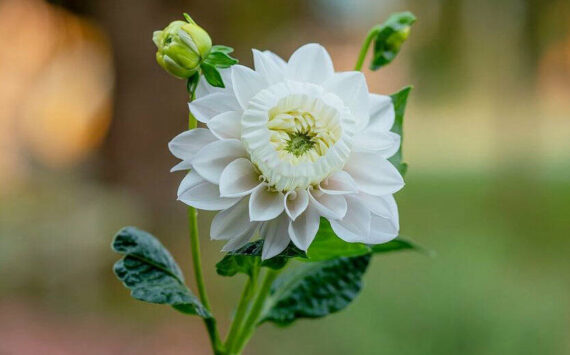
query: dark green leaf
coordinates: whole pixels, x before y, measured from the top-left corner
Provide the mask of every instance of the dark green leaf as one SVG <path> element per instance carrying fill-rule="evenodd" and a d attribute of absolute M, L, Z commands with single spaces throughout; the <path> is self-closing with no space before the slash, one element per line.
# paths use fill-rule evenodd
<path fill-rule="evenodd" d="M 211 49 L 211 52 L 220 52 L 228 54 L 232 53 L 234 50 L 233 48 L 228 46 L 222 45 L 213 45 Z"/>
<path fill-rule="evenodd" d="M 416 20 L 415 16 L 409 12 L 404 12 L 391 15 L 385 23 L 380 26 L 379 31 L 375 39 L 373 57 L 370 66 L 370 70 L 376 70 L 385 65 L 390 63 L 396 56 L 399 52 L 402 45 L 404 43 L 408 36 L 411 26 Z"/>
<path fill-rule="evenodd" d="M 225 86 L 223 82 L 223 80 L 220 74 L 216 68 L 212 65 L 204 62 L 201 65 L 202 72 L 208 83 L 213 86 L 216 87 L 224 88 Z"/>
<path fill-rule="evenodd" d="M 188 78 L 187 81 L 187 92 L 192 96 L 194 93 L 198 85 L 200 76 L 199 73 L 195 73 L 195 74 Z"/>
<path fill-rule="evenodd" d="M 295 320 L 301 318 L 319 318 L 341 310 L 354 300 L 362 288 L 362 277 L 368 266 L 370 259 L 370 255 L 342 258 L 319 262 L 304 264 L 291 272 L 283 275 L 276 280 L 272 286 L 271 294 L 268 300 L 268 310 L 262 317 L 261 322 L 271 321 L 281 325 L 289 325 Z"/>
<path fill-rule="evenodd" d="M 285 266 L 289 259 L 295 257 L 305 258 L 305 254 L 300 250 L 291 244 L 280 254 L 272 258 L 261 262 L 261 256 L 263 245 L 263 240 L 256 240 L 258 241 L 251 242 L 240 248 L 225 255 L 223 259 L 215 265 L 217 273 L 223 276 L 233 276 L 238 273 L 242 273 L 251 276 L 254 267 L 261 265 L 262 266 L 274 269 L 279 269 Z"/>
<path fill-rule="evenodd" d="M 238 61 L 237 59 L 233 58 L 226 53 L 219 51 L 211 51 L 207 58 L 206 57 L 205 62 L 209 64 L 218 68 L 227 68 L 239 62 Z"/>
<path fill-rule="evenodd" d="M 113 250 L 125 256 L 114 265 L 114 271 L 116 275 L 131 292 L 132 297 L 142 301 L 159 304 L 169 304 L 179 311 L 190 314 L 196 314 L 204 318 L 211 318 L 211 315 L 185 285 L 182 272 L 168 251 L 155 237 L 148 233 L 133 227 L 125 227 L 117 233 L 112 243 Z"/>
<path fill-rule="evenodd" d="M 392 128 L 392 132 L 397 133 L 401 138 L 400 142 L 400 146 L 396 154 L 389 159 L 392 164 L 399 170 L 402 175 L 405 175 L 407 168 L 407 164 L 402 162 L 402 155 L 403 133 L 403 121 L 408 97 L 412 87 L 408 86 L 398 92 L 392 95 L 391 96 L 395 111 L 395 120 L 394 124 Z"/>

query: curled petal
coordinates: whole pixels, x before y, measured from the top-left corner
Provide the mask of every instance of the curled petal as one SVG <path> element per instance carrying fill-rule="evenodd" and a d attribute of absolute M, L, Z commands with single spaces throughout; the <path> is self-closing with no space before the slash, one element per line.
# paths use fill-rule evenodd
<path fill-rule="evenodd" d="M 178 135 L 171 140 L 168 145 L 169 149 L 174 156 L 185 161 L 189 161 L 193 159 L 197 152 L 206 145 L 217 140 L 215 136 L 208 130 L 203 128 L 196 128 L 185 132 Z"/>
<path fill-rule="evenodd" d="M 296 219 L 290 222 L 288 230 L 289 232 L 289 236 L 293 243 L 301 250 L 306 251 L 314 239 L 319 228 L 320 220 L 320 216 L 317 210 L 313 207 L 309 207 Z"/>
<path fill-rule="evenodd" d="M 339 171 L 332 174 L 326 179 L 320 183 L 320 190 L 328 194 L 334 195 L 343 194 L 349 194 L 358 192 L 358 187 L 352 178 L 347 172 L 343 171 Z"/>
<path fill-rule="evenodd" d="M 375 153 L 353 152 L 347 162 L 344 168 L 352 177 L 356 183 L 360 191 L 373 195 L 378 196 L 393 194 L 399 190 L 404 186 L 403 178 L 395 167 L 379 153 Z"/>
<path fill-rule="evenodd" d="M 294 221 L 307 207 L 309 203 L 309 195 L 307 191 L 303 189 L 289 191 L 285 196 L 284 203 L 285 210 L 288 216 Z"/>
<path fill-rule="evenodd" d="M 252 163 L 248 159 L 242 158 L 238 158 L 226 166 L 220 177 L 220 190 L 221 196 L 228 197 L 238 197 L 250 194 L 256 187 L 260 185 L 259 179 L 259 175 L 256 171 Z"/>
<path fill-rule="evenodd" d="M 218 186 L 208 182 L 199 176 L 195 171 L 190 171 L 180 184 L 178 191 L 178 199 L 184 203 L 193 207 L 205 210 L 222 210 L 230 207 L 240 200 L 237 198 L 221 198 Z"/>
<path fill-rule="evenodd" d="M 254 190 L 250 198 L 249 206 L 250 220 L 255 221 L 265 221 L 273 219 L 280 215 L 284 209 L 284 196 L 282 192 L 276 191 L 268 191 L 267 185 L 263 184 Z"/>
<path fill-rule="evenodd" d="M 348 207 L 347 212 L 343 219 L 339 220 L 330 220 L 331 226 L 336 234 L 342 239 L 348 242 L 363 242 L 367 244 L 371 229 L 371 214 L 367 207 L 356 198 L 352 197 L 347 197 L 347 201 Z"/>
<path fill-rule="evenodd" d="M 204 123 L 208 123 L 210 119 L 224 112 L 231 111 L 242 110 L 232 92 L 216 93 L 210 94 L 195 100 L 189 103 L 189 107 L 191 112 L 197 120 Z"/>
<path fill-rule="evenodd" d="M 193 168 L 204 178 L 214 184 L 219 184 L 221 175 L 226 166 L 236 159 L 247 157 L 247 153 L 239 140 L 231 139 L 227 140 L 221 140 L 213 142 L 203 147 L 196 155 L 192 162 Z"/>
<path fill-rule="evenodd" d="M 250 99 L 260 91 L 267 87 L 267 84 L 263 77 L 258 73 L 247 67 L 240 65 L 234 65 L 232 68 L 232 77 L 234 93 L 241 107 L 246 108 Z"/>
<path fill-rule="evenodd" d="M 277 218 L 264 223 L 263 224 L 260 230 L 260 235 L 264 240 L 261 259 L 264 260 L 274 257 L 283 251 L 288 245 L 290 241 L 288 233 L 289 217 L 284 213 Z"/>
<path fill-rule="evenodd" d="M 244 233 L 252 228 L 253 223 L 249 220 L 248 205 L 248 198 L 244 198 L 236 204 L 231 207 L 216 214 L 211 224 L 210 233 L 211 238 L 215 240 L 228 240 L 240 236 Z"/>
<path fill-rule="evenodd" d="M 212 119 L 208 121 L 208 127 L 214 135 L 220 139 L 240 139 L 241 133 L 241 111 L 228 111 L 213 117 Z"/>
<path fill-rule="evenodd" d="M 253 51 L 255 71 L 261 74 L 268 84 L 273 84 L 278 82 L 283 81 L 285 72 L 283 65 L 274 57 L 280 58 L 273 53 L 268 51 L 262 52 L 254 49 Z"/>
<path fill-rule="evenodd" d="M 347 203 L 345 198 L 341 195 L 333 195 L 327 194 L 319 190 L 311 190 L 309 193 L 310 200 L 312 205 L 319 211 L 321 215 L 327 218 L 335 219 L 339 219 L 343 218 L 347 211 Z"/>

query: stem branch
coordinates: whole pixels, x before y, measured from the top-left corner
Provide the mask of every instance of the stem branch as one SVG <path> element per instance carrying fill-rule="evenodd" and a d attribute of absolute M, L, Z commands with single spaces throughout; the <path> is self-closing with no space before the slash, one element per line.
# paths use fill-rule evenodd
<path fill-rule="evenodd" d="M 361 71 L 364 61 L 371 43 L 373 39 L 377 38 L 376 37 L 379 33 L 381 29 L 381 26 L 374 26 L 369 32 L 362 45 L 354 70 L 359 71 Z"/>
<path fill-rule="evenodd" d="M 275 270 L 269 269 L 266 273 L 264 279 L 254 300 L 249 313 L 247 317 L 233 349 L 230 349 L 237 354 L 241 353 L 241 352 L 253 334 L 254 331 L 260 316 L 264 308 L 266 300 L 270 292 L 271 286 L 273 282 L 279 274 L 281 270 Z"/>

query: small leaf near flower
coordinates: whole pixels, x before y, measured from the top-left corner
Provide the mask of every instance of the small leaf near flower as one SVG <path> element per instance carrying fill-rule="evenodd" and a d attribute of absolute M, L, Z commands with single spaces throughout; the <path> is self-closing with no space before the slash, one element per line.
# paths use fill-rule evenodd
<path fill-rule="evenodd" d="M 402 155 L 403 133 L 403 122 L 407 101 L 409 94 L 412 89 L 412 86 L 407 86 L 396 93 L 391 95 L 391 98 L 394 106 L 395 114 L 395 119 L 394 124 L 391 131 L 401 136 L 400 142 L 400 146 L 397 152 L 389 159 L 392 164 L 396 167 L 402 176 L 406 174 L 407 168 L 407 164 L 402 162 Z"/>
<path fill-rule="evenodd" d="M 228 68 L 233 65 L 238 63 L 238 60 L 230 56 L 226 53 L 221 51 L 211 51 L 209 55 L 206 57 L 205 62 L 209 64 L 218 68 Z"/>
<path fill-rule="evenodd" d="M 254 268 L 260 265 L 274 269 L 279 269 L 285 266 L 288 260 L 294 257 L 306 258 L 305 254 L 291 243 L 281 254 L 262 262 L 261 257 L 263 246 L 263 240 L 256 241 L 247 243 L 246 245 L 225 255 L 223 259 L 216 264 L 216 270 L 219 275 L 226 276 L 233 276 L 238 273 L 242 273 L 251 276 Z"/>
<path fill-rule="evenodd" d="M 201 65 L 202 72 L 205 78 L 209 84 L 215 87 L 217 87 L 224 88 L 225 86 L 223 82 L 223 80 L 220 74 L 216 68 L 212 65 L 204 62 Z"/>
<path fill-rule="evenodd" d="M 390 63 L 396 56 L 399 52 L 402 45 L 404 43 L 408 36 L 411 26 L 416 20 L 415 16 L 409 12 L 404 12 L 391 15 L 385 23 L 380 26 L 380 30 L 375 39 L 373 57 L 370 66 L 370 70 L 376 70 L 383 66 Z"/>
<path fill-rule="evenodd" d="M 145 302 L 170 305 L 179 311 L 188 314 L 196 314 L 203 318 L 213 318 L 210 313 L 189 290 L 185 285 L 181 270 L 169 252 L 155 237 L 148 233 L 133 227 L 125 227 L 117 233 L 112 243 L 113 250 L 125 256 L 114 265 L 115 274 L 131 292 L 132 297 Z"/>
<path fill-rule="evenodd" d="M 272 286 L 271 294 L 268 299 L 267 311 L 261 318 L 260 322 L 269 321 L 282 325 L 288 325 L 300 318 L 319 318 L 342 310 L 355 299 L 362 287 L 362 277 L 369 265 L 370 255 L 354 257 L 347 257 L 314 263 L 307 263 L 278 278 Z"/>
<path fill-rule="evenodd" d="M 332 229 L 329 222 L 325 218 L 321 218 L 319 229 L 313 242 L 307 252 L 307 257 L 309 262 L 316 262 L 334 259 L 340 257 L 350 257 L 398 251 L 409 249 L 413 249 L 424 252 L 423 248 L 410 241 L 400 237 L 386 243 L 375 245 L 368 245 L 361 243 L 349 243 L 339 238 Z"/>

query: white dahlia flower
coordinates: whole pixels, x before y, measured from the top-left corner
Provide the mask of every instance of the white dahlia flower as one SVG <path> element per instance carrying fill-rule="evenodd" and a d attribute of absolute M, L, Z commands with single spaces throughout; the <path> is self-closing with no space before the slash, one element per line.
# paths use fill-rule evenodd
<path fill-rule="evenodd" d="M 191 170 L 182 181 L 178 190 L 178 200 L 196 208 L 206 210 L 219 210 L 211 225 L 211 239 L 228 241 L 223 251 L 233 250 L 245 245 L 255 234 L 264 239 L 262 258 L 267 259 L 279 254 L 291 241 L 300 249 L 306 251 L 317 233 L 321 216 L 329 220 L 334 232 L 345 241 L 372 244 L 384 243 L 396 237 L 399 229 L 397 205 L 392 195 L 404 186 L 403 177 L 388 160 L 398 149 L 401 137 L 390 131 L 395 119 L 394 108 L 390 97 L 369 93 L 364 74 L 354 71 L 335 73 L 331 59 L 326 50 L 318 44 L 308 44 L 295 51 L 287 63 L 272 52 L 253 50 L 255 70 L 238 64 L 222 72 L 226 88 L 213 88 L 202 79 L 196 91 L 197 99 L 189 104 L 192 114 L 209 128 L 196 128 L 178 135 L 169 144 L 170 152 L 183 161 L 172 170 Z"/>

